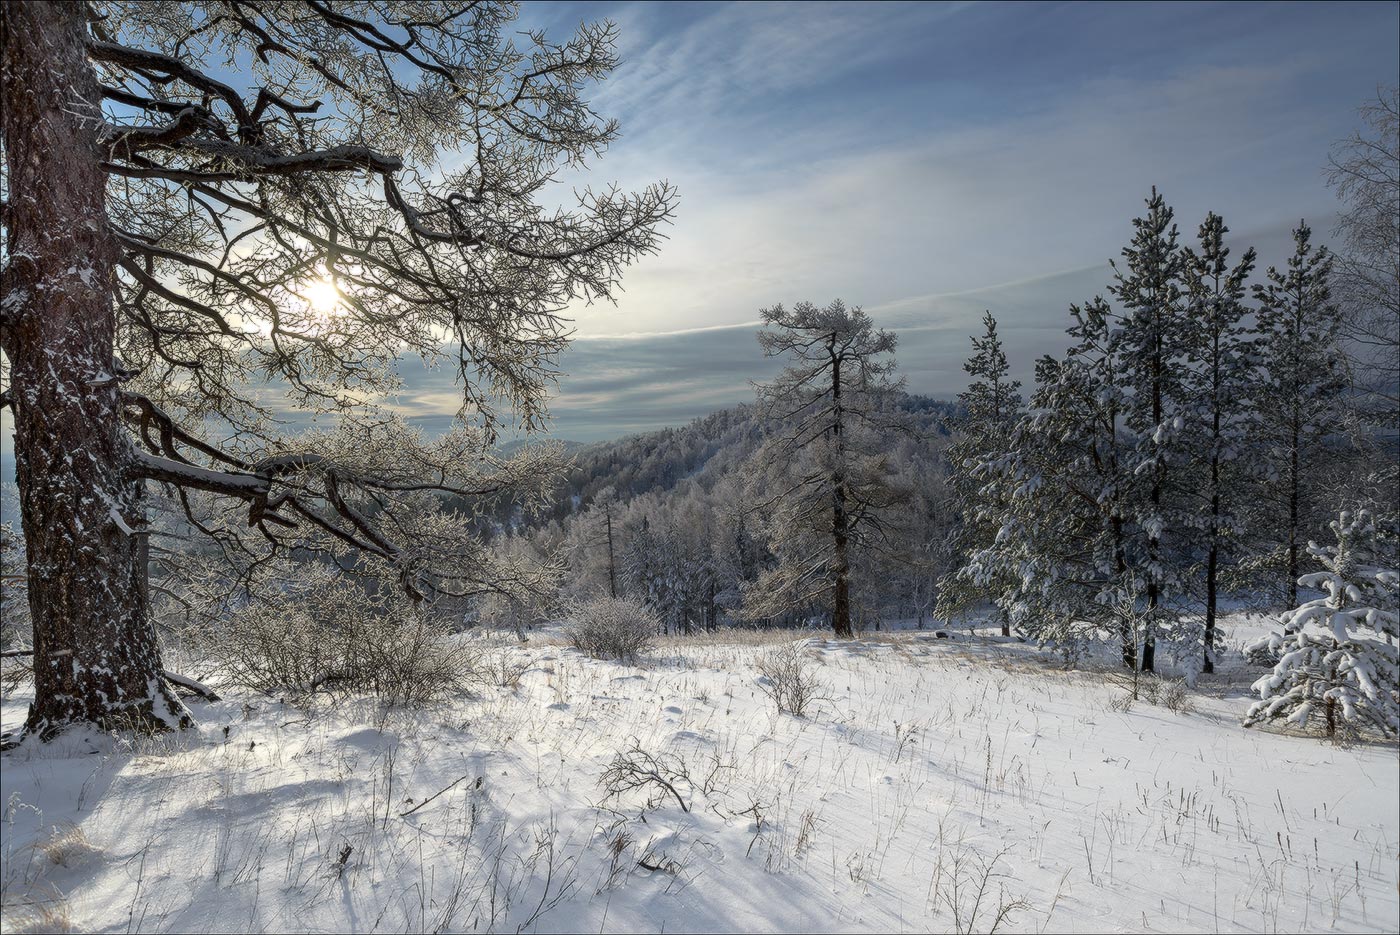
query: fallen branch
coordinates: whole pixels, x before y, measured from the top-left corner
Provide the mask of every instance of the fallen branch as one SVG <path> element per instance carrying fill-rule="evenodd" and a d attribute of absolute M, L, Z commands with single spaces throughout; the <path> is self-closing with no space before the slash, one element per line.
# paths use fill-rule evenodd
<path fill-rule="evenodd" d="M 683 780 L 690 785 L 690 778 L 683 761 L 676 757 L 654 756 L 635 745 L 628 752 L 616 754 L 600 781 L 608 795 L 615 796 L 627 791 L 642 788 L 653 784 L 670 793 L 685 812 L 690 812 L 689 807 L 673 784 L 673 780 Z"/>
<path fill-rule="evenodd" d="M 400 818 L 405 818 L 417 811 L 458 785 L 470 775 L 469 773 L 463 775 L 443 789 L 423 801 L 407 811 L 400 814 Z M 474 787 L 480 789 L 483 779 L 482 777 L 478 777 Z"/>
<path fill-rule="evenodd" d="M 209 701 L 214 702 L 222 700 L 218 694 L 201 682 L 168 670 L 162 669 L 161 673 L 164 678 L 173 684 Z"/>

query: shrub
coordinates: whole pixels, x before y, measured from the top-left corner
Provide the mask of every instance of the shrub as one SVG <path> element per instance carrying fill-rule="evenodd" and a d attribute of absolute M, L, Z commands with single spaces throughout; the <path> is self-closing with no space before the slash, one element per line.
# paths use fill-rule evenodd
<path fill-rule="evenodd" d="M 397 593 L 370 594 L 357 582 L 316 564 L 299 567 L 299 580 L 283 579 L 274 586 L 260 588 L 221 624 L 198 636 L 205 655 L 229 681 L 269 694 L 281 692 L 303 695 L 322 690 L 368 693 L 391 705 L 420 706 L 440 699 L 459 688 L 470 671 L 466 651 L 427 609 L 412 606 Z"/>
<path fill-rule="evenodd" d="M 635 661 L 638 655 L 650 649 L 659 629 L 659 620 L 650 609 L 634 600 L 603 598 L 590 601 L 580 606 L 576 612 L 574 622 L 566 628 L 566 635 L 574 647 L 594 658 L 617 658 L 623 661 Z"/>
<path fill-rule="evenodd" d="M 802 642 L 794 642 L 771 650 L 762 655 L 757 663 L 760 674 L 759 687 L 776 705 L 780 713 L 785 711 L 801 718 L 820 695 L 822 685 L 816 677 L 815 666 L 805 654 Z"/>

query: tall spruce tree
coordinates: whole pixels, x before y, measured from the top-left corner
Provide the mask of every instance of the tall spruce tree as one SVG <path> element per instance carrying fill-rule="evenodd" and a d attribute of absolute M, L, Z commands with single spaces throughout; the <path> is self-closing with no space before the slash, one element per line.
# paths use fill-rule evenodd
<path fill-rule="evenodd" d="M 1009 378 L 1010 369 L 993 315 L 988 310 L 983 317 L 984 334 L 972 339 L 974 353 L 963 366 L 972 379 L 965 391 L 958 396 L 964 409 L 955 426 L 959 439 L 948 449 L 949 487 L 959 522 L 949 537 L 954 566 L 939 582 L 937 615 L 945 619 L 985 598 L 984 585 L 973 586 L 969 578 L 959 573 L 974 553 L 993 544 L 999 527 L 990 518 L 999 514 L 996 505 L 984 502 L 983 481 L 976 476 L 980 463 L 1007 450 L 1014 425 L 1022 409 L 1021 383 Z M 1010 620 L 1004 608 L 1001 612 L 1003 636 L 1010 636 Z"/>
<path fill-rule="evenodd" d="M 1242 530 L 1241 504 L 1249 474 L 1246 460 L 1253 423 L 1254 349 L 1252 330 L 1245 324 L 1247 283 L 1256 261 L 1252 247 L 1232 266 L 1224 237 L 1229 227 L 1212 211 L 1198 229 L 1199 253 L 1188 247 L 1184 253 L 1183 273 L 1186 287 L 1187 321 L 1184 352 L 1187 366 L 1182 375 L 1183 410 L 1187 418 L 1187 441 L 1197 467 L 1192 524 L 1204 530 L 1205 582 L 1203 672 L 1213 672 L 1219 582 L 1222 562 L 1237 559 Z"/>
<path fill-rule="evenodd" d="M 1156 633 L 1166 618 L 1167 604 L 1181 584 L 1176 561 L 1165 553 L 1181 546 L 1174 537 L 1181 523 L 1176 500 L 1180 479 L 1172 474 L 1179 461 L 1180 434 L 1184 424 L 1181 409 L 1181 368 L 1177 366 L 1185 342 L 1186 324 L 1181 276 L 1184 259 L 1171 209 L 1154 186 L 1144 216 L 1134 220 L 1134 239 L 1122 252 L 1123 265 L 1114 262 L 1115 282 L 1108 289 L 1122 307 L 1117 357 L 1125 398 L 1125 425 L 1134 435 L 1131 472 L 1134 482 L 1133 528 L 1143 541 L 1138 553 L 1146 603 L 1143 616 L 1147 624 L 1140 667 L 1145 671 L 1154 670 Z"/>
<path fill-rule="evenodd" d="M 1310 228 L 1303 221 L 1294 232 L 1295 250 L 1283 272 L 1272 266 L 1267 270 L 1267 282 L 1254 287 L 1261 347 L 1261 384 L 1259 390 L 1260 438 L 1268 453 L 1258 516 L 1265 531 L 1265 545 L 1273 548 L 1284 576 L 1288 604 L 1296 605 L 1302 546 L 1324 528 L 1327 506 L 1320 487 L 1339 452 L 1327 442 L 1340 431 L 1344 417 L 1342 395 L 1347 386 L 1345 356 L 1340 341 L 1342 323 L 1339 308 L 1330 301 L 1329 278 L 1333 260 L 1326 246 L 1312 248 Z"/>

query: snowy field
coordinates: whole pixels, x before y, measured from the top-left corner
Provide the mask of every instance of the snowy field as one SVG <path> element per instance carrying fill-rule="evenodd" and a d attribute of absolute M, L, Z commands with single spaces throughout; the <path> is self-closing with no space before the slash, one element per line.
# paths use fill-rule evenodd
<path fill-rule="evenodd" d="M 242 932 L 317 931 L 925 931 L 1394 932 L 1400 924 L 1400 767 L 1395 746 L 1338 745 L 1238 726 L 1256 669 L 1232 668 L 1180 696 L 1155 685 L 1157 700 L 1124 704 L 1125 691 L 1105 672 L 1061 670 L 1054 658 L 1012 641 L 900 631 L 844 644 L 813 637 L 804 646 L 822 696 L 804 718 L 778 712 L 763 690 L 754 661 L 793 635 L 736 633 L 662 642 L 638 667 L 594 661 L 546 637 L 523 649 L 482 647 L 500 677 L 473 697 L 423 713 L 383 713 L 366 701 L 320 702 L 310 709 L 239 693 L 195 708 L 201 727 L 180 738 L 138 742 L 71 736 L 46 749 L 22 748 L 3 757 L 3 930 Z M 617 753 L 648 753 L 660 782 L 610 796 L 602 783 Z M 5 727 L 21 721 L 27 699 L 22 693 L 4 703 Z M 1237 625 L 1236 642 L 1258 628 Z"/>

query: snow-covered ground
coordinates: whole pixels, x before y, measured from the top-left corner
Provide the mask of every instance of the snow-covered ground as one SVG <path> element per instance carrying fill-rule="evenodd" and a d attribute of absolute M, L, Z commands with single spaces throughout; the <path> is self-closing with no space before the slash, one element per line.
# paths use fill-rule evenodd
<path fill-rule="evenodd" d="M 515 687 L 484 686 L 476 697 L 423 713 L 383 713 L 365 700 L 304 709 L 245 694 L 194 707 L 202 726 L 180 737 L 136 742 L 81 736 L 3 756 L 3 900 L 6 933 L 66 923 L 81 931 L 990 931 L 1391 931 L 1400 926 L 1400 769 L 1395 746 L 1334 746 L 1315 739 L 1240 728 L 1248 682 L 1262 670 L 1231 669 L 1186 693 L 1187 711 L 1145 701 L 1123 706 L 1124 692 L 1106 672 L 1062 670 L 1054 657 L 1014 642 L 900 631 L 845 644 L 813 637 L 805 643 L 824 696 L 806 718 L 778 713 L 759 685 L 754 659 L 793 635 L 733 633 L 662 643 L 639 667 L 594 661 L 548 638 L 509 653 L 526 668 Z M 658 784 L 608 797 L 600 781 L 617 754 L 637 748 L 656 757 L 675 794 Z M 5 726 L 22 719 L 26 697 L 5 701 Z M 1261 621 L 1239 621 L 1235 640 L 1258 630 Z"/>

